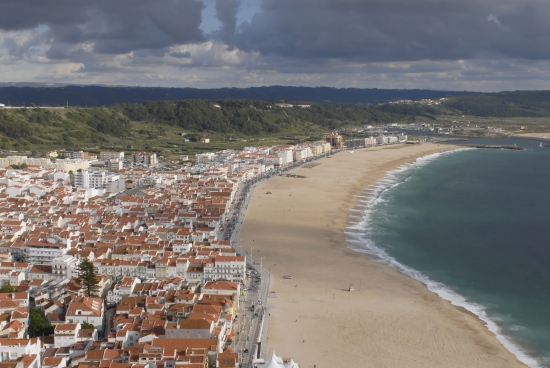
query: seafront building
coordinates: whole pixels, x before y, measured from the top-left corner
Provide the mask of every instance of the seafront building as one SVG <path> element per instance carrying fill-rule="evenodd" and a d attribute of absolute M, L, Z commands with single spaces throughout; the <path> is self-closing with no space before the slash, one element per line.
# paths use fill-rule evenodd
<path fill-rule="evenodd" d="M 333 149 L 339 149 L 343 148 L 344 144 L 344 140 L 342 136 L 335 132 L 330 132 L 332 133 L 326 134 L 323 137 L 324 141 L 325 141 L 330 144 Z"/>

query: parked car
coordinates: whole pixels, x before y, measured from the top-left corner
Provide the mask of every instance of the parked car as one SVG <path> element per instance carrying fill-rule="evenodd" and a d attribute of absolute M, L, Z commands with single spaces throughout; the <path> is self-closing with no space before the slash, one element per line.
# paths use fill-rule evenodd
<path fill-rule="evenodd" d="M 292 276 L 290 275 L 284 275 L 283 278 L 286 279 L 292 279 Z"/>

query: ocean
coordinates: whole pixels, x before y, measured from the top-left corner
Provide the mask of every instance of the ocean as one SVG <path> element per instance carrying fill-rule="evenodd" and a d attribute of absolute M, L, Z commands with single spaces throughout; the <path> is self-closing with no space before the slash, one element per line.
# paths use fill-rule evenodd
<path fill-rule="evenodd" d="M 391 172 L 375 186 L 367 188 L 358 198 L 360 203 L 350 214 L 348 227 L 345 232 L 350 248 L 398 269 L 402 272 L 425 283 L 429 289 L 456 305 L 462 306 L 479 316 L 509 350 L 530 367 L 550 367 L 550 148 L 539 148 L 539 141 L 517 140 L 475 140 L 463 143 L 516 144 L 523 147 L 524 151 L 475 149 L 466 148 L 420 158 L 415 163 L 402 166 Z"/>

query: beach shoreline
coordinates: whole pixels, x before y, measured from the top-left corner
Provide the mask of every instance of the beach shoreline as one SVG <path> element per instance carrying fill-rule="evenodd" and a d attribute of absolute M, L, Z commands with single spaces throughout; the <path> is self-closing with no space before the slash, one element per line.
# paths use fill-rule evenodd
<path fill-rule="evenodd" d="M 302 366 L 424 367 L 428 366 L 473 367 L 525 367 L 494 335 L 477 316 L 451 304 L 427 289 L 426 285 L 348 248 L 344 233 L 350 212 L 359 202 L 357 197 L 369 186 L 384 178 L 389 172 L 420 157 L 457 148 L 453 146 L 425 144 L 421 145 L 401 145 L 357 150 L 352 154 L 346 152 L 318 161 L 319 165 L 313 168 L 299 168 L 292 171 L 307 178 L 277 177 L 258 185 L 254 193 L 239 238 L 245 250 L 254 247 L 254 256 L 265 257 L 262 264 L 271 274 L 271 290 L 277 297 L 268 299 L 268 306 L 272 306 L 267 346 L 276 352 L 292 358 Z M 292 275 L 292 280 L 282 279 L 286 274 Z M 355 291 L 348 291 L 352 283 Z"/>

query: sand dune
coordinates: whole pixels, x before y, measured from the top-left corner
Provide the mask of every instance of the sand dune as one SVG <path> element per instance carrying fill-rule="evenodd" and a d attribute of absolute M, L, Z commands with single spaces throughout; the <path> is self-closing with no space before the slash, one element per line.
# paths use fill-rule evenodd
<path fill-rule="evenodd" d="M 356 197 L 369 185 L 384 177 L 386 172 L 424 155 L 448 149 L 452 147 L 425 144 L 356 150 L 353 154 L 344 153 L 319 161 L 320 165 L 311 169 L 301 168 L 293 172 L 308 177 L 304 179 L 278 177 L 260 185 L 255 191 L 240 237 L 245 249 L 254 248 L 254 257 L 264 256 L 263 264 L 272 274 L 271 290 L 279 296 L 268 300 L 272 308 L 268 339 L 268 346 L 279 354 L 293 358 L 303 367 L 460 367 L 524 367 L 476 317 L 460 310 L 431 292 L 422 284 L 388 267 L 369 260 L 364 256 L 348 249 L 343 234 L 349 212 L 357 203 Z M 282 279 L 287 274 L 294 276 L 291 280 Z M 347 291 L 352 282 L 356 291 Z"/>

